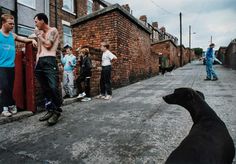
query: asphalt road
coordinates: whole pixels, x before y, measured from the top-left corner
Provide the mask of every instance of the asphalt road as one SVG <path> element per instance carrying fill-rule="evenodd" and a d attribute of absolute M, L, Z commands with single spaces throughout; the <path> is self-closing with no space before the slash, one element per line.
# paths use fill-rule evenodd
<path fill-rule="evenodd" d="M 37 114 L 22 120 L 0 125 L 0 164 L 49 164 L 68 164 L 72 163 L 105 164 L 162 164 L 171 152 L 182 140 L 188 133 L 192 125 L 192 121 L 188 112 L 183 108 L 179 106 L 166 104 L 162 99 L 163 96 L 171 92 L 176 88 L 183 87 L 190 87 L 198 90 L 204 93 L 207 102 L 216 112 L 226 124 L 231 135 L 236 144 L 236 71 L 217 65 L 216 70 L 219 76 L 219 81 L 204 81 L 205 75 L 205 66 L 196 61 L 181 68 L 175 70 L 172 75 L 161 76 L 161 75 L 124 87 L 113 91 L 113 99 L 110 101 L 93 99 L 91 102 L 77 102 L 63 107 L 63 115 L 57 124 L 52 127 L 48 127 L 45 122 L 39 122 L 38 120 L 44 113 Z"/>

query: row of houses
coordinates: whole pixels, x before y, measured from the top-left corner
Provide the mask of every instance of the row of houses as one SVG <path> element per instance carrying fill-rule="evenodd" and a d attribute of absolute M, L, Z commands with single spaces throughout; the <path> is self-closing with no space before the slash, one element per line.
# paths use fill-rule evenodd
<path fill-rule="evenodd" d="M 236 39 L 235 39 L 231 41 L 227 47 L 220 47 L 219 50 L 216 51 L 216 56 L 222 63 L 225 67 L 231 68 L 235 70 L 236 70 Z"/>
<path fill-rule="evenodd" d="M 100 74 L 99 67 L 101 67 L 101 58 L 100 43 L 105 40 L 110 42 L 110 50 L 119 58 L 113 65 L 112 79 L 114 87 L 120 87 L 159 74 L 160 59 L 164 56 L 168 59 L 170 65 L 174 64 L 178 67 L 190 62 L 194 57 L 194 51 L 183 46 L 179 46 L 177 37 L 167 33 L 165 27 L 159 28 L 157 22 L 149 24 L 145 15 L 142 16 L 138 19 L 134 17 L 128 5 L 110 4 L 103 0 L 44 0 L 40 1 L 32 0 L 19 0 L 15 1 L 11 0 L 1 0 L 0 5 L 0 14 L 5 13 L 10 13 L 15 16 L 16 20 L 15 32 L 20 35 L 27 36 L 33 32 L 34 28 L 34 23 L 33 18 L 37 13 L 42 12 L 46 13 L 49 17 L 50 26 L 53 26 L 58 28 L 61 38 L 59 49 L 64 47 L 62 45 L 69 44 L 75 49 L 79 47 L 87 47 L 90 49 L 93 66 L 91 84 L 91 92 L 93 96 L 99 93 L 99 88 Z M 36 85 L 36 93 L 40 92 Z"/>

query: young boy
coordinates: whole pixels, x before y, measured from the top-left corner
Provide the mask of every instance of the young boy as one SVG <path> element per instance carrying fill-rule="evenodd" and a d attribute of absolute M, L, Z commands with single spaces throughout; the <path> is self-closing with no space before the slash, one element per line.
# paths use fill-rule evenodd
<path fill-rule="evenodd" d="M 77 82 L 78 90 L 79 94 L 77 98 L 84 98 L 80 101 L 86 102 L 87 101 L 91 101 L 90 90 L 90 79 L 92 74 L 91 70 L 92 68 L 92 64 L 91 60 L 89 56 L 89 49 L 87 48 L 83 48 L 80 52 L 80 75 L 77 80 Z M 81 84 L 83 81 L 84 83 L 84 88 L 85 92 L 84 93 Z"/>
<path fill-rule="evenodd" d="M 111 73 L 112 69 L 111 64 L 112 60 L 116 60 L 117 58 L 113 53 L 109 51 L 109 44 L 106 42 L 102 42 L 101 45 L 101 51 L 103 52 L 102 59 L 102 67 L 100 83 L 100 95 L 99 95 L 95 98 L 101 98 L 106 100 L 110 100 L 112 98 L 111 81 Z"/>
<path fill-rule="evenodd" d="M 76 58 L 72 53 L 72 47 L 71 47 L 67 45 L 64 47 L 66 51 L 66 53 L 64 57 L 62 53 L 61 56 L 61 61 L 64 66 L 63 77 L 63 87 L 66 94 L 63 98 L 68 98 L 68 97 L 72 98 L 75 94 L 74 93 L 74 77 L 73 70 L 76 65 Z"/>

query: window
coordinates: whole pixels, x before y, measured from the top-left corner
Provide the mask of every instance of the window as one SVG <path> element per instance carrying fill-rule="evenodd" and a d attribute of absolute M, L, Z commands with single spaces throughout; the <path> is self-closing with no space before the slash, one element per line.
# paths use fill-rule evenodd
<path fill-rule="evenodd" d="M 19 35 L 28 36 L 32 34 L 33 34 L 34 30 L 34 28 L 26 27 L 28 26 L 18 25 L 17 29 L 18 27 L 18 33 Z"/>
<path fill-rule="evenodd" d="M 63 25 L 63 43 L 64 45 L 68 44 L 68 45 L 72 46 L 72 32 L 70 27 L 65 25 Z"/>
<path fill-rule="evenodd" d="M 93 11 L 93 4 L 92 0 L 88 0 L 87 3 L 87 14 L 91 14 Z"/>
<path fill-rule="evenodd" d="M 26 6 L 30 7 L 34 9 L 36 8 L 36 0 L 17 0 L 17 2 Z"/>
<path fill-rule="evenodd" d="M 63 0 L 63 9 L 72 13 L 74 13 L 74 0 Z"/>

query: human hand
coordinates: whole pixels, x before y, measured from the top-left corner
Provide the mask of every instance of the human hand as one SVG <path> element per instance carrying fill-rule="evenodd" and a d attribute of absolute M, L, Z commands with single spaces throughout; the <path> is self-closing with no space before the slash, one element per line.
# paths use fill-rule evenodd
<path fill-rule="evenodd" d="M 37 47 L 37 43 L 33 38 L 32 41 L 33 47 Z"/>

